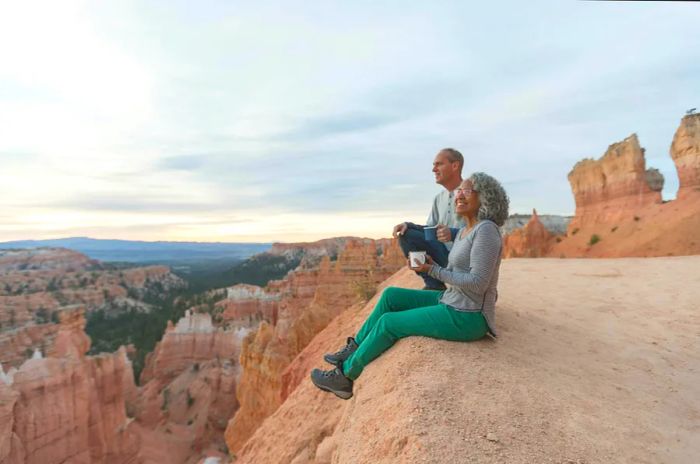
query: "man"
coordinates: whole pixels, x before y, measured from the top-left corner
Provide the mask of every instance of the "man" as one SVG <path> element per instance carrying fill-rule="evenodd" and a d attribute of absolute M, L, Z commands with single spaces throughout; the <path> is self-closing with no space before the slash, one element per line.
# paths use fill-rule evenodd
<path fill-rule="evenodd" d="M 438 152 L 434 160 L 432 170 L 436 182 L 445 188 L 434 199 L 432 209 L 425 226 L 404 222 L 395 226 L 393 230 L 394 239 L 398 237 L 400 246 L 407 257 L 410 251 L 425 251 L 438 264 L 444 268 L 447 264 L 447 258 L 452 245 L 453 229 L 462 227 L 464 224 L 461 218 L 455 213 L 454 196 L 453 192 L 462 182 L 462 171 L 464 160 L 460 152 L 451 148 L 446 148 Z M 424 290 L 445 290 L 444 284 L 424 273 L 417 273 L 423 278 L 425 285 Z M 425 240 L 424 228 L 428 226 L 437 226 L 437 240 Z"/>

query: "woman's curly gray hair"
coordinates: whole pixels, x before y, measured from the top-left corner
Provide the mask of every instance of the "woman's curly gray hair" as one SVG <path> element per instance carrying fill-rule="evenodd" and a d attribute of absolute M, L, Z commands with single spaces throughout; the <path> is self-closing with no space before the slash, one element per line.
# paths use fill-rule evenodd
<path fill-rule="evenodd" d="M 480 207 L 477 216 L 478 220 L 488 219 L 496 223 L 499 227 L 503 225 L 508 217 L 509 199 L 507 194 L 501 184 L 494 178 L 489 175 L 482 172 L 475 172 L 468 178 L 472 183 L 472 189 L 478 193 L 480 202 Z"/>

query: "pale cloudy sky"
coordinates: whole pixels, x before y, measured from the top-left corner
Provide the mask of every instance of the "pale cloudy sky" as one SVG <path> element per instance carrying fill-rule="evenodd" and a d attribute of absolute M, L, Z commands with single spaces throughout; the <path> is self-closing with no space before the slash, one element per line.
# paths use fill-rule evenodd
<path fill-rule="evenodd" d="M 250 241 L 297 241 L 341 235 L 388 236 L 393 225 L 402 220 L 424 221 L 437 188 L 430 172 L 433 155 L 446 145 L 461 150 L 466 158 L 465 173 L 481 170 L 500 178 L 511 196 L 512 211 L 571 214 L 575 206 L 566 175 L 579 158 L 601 156 L 608 145 L 636 132 L 647 151 L 647 165 L 659 168 L 666 178 L 664 198 L 673 198 L 679 182 L 667 151 L 684 110 L 700 104 L 700 7 L 697 3 L 540 1 L 482 2 L 331 1 L 317 2 L 153 1 L 73 2 L 0 0 L 0 240 L 78 236 L 154 240 Z"/>

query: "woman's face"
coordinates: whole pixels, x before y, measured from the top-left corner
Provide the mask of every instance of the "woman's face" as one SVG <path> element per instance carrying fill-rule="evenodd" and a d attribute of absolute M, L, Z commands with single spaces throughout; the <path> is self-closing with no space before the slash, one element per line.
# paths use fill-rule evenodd
<path fill-rule="evenodd" d="M 478 211 L 480 206 L 479 196 L 477 192 L 473 190 L 473 183 L 468 179 L 463 181 L 455 191 L 455 211 L 460 215 L 465 217 L 469 216 L 474 217 Z"/>

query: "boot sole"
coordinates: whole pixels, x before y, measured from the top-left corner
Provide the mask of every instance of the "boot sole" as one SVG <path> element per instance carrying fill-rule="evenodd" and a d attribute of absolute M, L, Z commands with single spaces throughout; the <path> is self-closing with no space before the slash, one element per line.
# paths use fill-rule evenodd
<path fill-rule="evenodd" d="M 345 400 L 349 399 L 353 396 L 352 392 L 337 391 L 325 386 L 317 384 L 313 378 L 312 379 L 312 383 L 318 388 L 325 391 L 330 392 L 334 394 L 338 397 Z"/>

